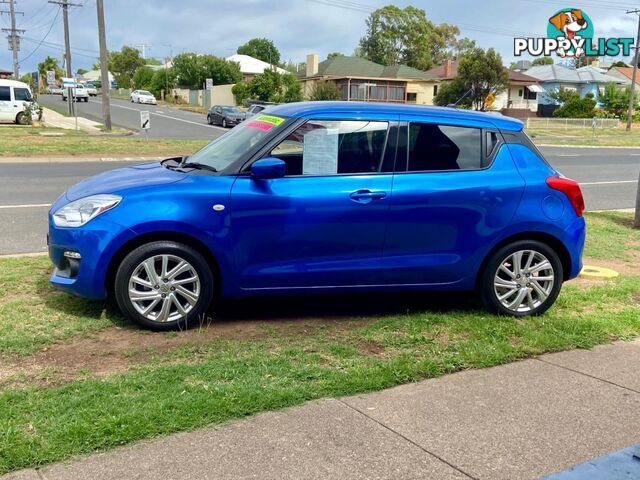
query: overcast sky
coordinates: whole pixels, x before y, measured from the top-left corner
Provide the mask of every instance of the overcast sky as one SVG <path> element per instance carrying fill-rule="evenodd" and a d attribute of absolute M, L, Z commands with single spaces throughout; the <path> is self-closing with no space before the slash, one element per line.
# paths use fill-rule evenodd
<path fill-rule="evenodd" d="M 437 23 L 447 22 L 460 26 L 462 36 L 475 39 L 482 48 L 494 47 L 500 52 L 507 66 L 513 59 L 513 39 L 516 34 L 546 34 L 547 20 L 557 9 L 568 7 L 582 8 L 594 22 L 596 36 L 615 36 L 630 37 L 635 35 L 637 16 L 625 14 L 625 8 L 640 7 L 639 0 L 588 0 L 570 5 L 563 1 L 543 0 L 437 0 L 410 2 L 405 1 L 349 0 L 104 0 L 108 49 L 118 49 L 123 45 L 151 44 L 147 55 L 160 58 L 185 51 L 208 53 L 226 57 L 234 53 L 237 47 L 253 37 L 266 37 L 272 39 L 281 52 L 283 60 L 304 61 L 307 53 L 316 52 L 323 59 L 327 53 L 335 51 L 351 54 L 365 31 L 365 20 L 371 10 L 392 3 L 402 7 L 412 4 L 425 10 L 429 19 Z M 16 0 L 16 10 L 25 12 L 17 19 L 18 27 L 26 30 L 19 55 L 22 73 L 34 70 L 46 54 L 61 59 L 63 48 L 63 33 L 62 16 L 59 7 L 44 0 Z M 98 47 L 95 0 L 68 0 L 83 6 L 70 8 L 70 29 L 73 68 L 89 69 L 96 59 Z M 3 38 L 0 47 L 0 68 L 12 69 L 11 52 L 7 50 L 7 41 Z M 2 28 L 9 27 L 9 15 L 1 15 Z M 323 3 L 339 4 L 343 7 L 327 5 Z"/>

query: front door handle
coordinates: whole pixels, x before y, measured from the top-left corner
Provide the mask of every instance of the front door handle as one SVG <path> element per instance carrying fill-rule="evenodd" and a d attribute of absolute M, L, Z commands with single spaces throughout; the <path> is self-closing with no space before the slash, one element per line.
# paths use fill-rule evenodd
<path fill-rule="evenodd" d="M 361 189 L 353 192 L 349 195 L 352 200 L 358 203 L 366 204 L 370 203 L 374 200 L 378 199 L 382 199 L 387 196 L 387 192 L 381 191 L 372 191 L 368 189 Z"/>

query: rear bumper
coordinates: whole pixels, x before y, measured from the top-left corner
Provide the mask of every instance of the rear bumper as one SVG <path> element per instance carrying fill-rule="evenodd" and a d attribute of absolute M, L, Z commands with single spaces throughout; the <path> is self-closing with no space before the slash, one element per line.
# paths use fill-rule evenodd
<path fill-rule="evenodd" d="M 564 242 L 568 250 L 570 258 L 570 267 L 569 271 L 566 275 L 567 279 L 577 278 L 583 266 L 582 259 L 586 236 L 586 225 L 584 217 L 577 217 L 574 221 L 569 224 L 565 230 L 566 237 Z"/>

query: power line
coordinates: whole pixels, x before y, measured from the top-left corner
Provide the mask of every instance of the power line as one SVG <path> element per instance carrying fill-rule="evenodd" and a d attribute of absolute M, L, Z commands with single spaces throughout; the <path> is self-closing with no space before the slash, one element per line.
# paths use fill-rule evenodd
<path fill-rule="evenodd" d="M 24 12 L 15 12 L 15 0 L 0 0 L 0 3 L 9 4 L 9 11 L 4 10 L 0 12 L 0 14 L 9 14 L 11 18 L 11 28 L 2 28 L 2 31 L 11 34 L 7 37 L 10 42 L 10 50 L 12 50 L 14 74 L 16 80 L 19 79 L 19 75 L 18 52 L 20 48 L 20 37 L 17 33 L 23 33 L 26 31 L 16 28 L 16 15 L 19 14 L 24 15 Z"/>
<path fill-rule="evenodd" d="M 28 59 L 41 47 L 43 43 L 51 32 L 56 22 L 56 20 L 60 12 L 60 8 L 58 8 L 49 28 L 49 29 L 42 39 L 40 40 L 38 44 L 27 56 L 22 58 L 22 60 L 18 63 L 22 63 Z M 25 40 L 27 39 L 25 36 Z"/>

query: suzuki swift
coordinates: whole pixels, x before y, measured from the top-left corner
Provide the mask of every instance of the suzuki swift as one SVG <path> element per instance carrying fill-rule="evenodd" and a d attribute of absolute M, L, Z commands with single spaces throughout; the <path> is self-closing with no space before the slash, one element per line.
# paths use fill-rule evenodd
<path fill-rule="evenodd" d="M 49 214 L 49 254 L 55 266 L 50 282 L 59 289 L 90 299 L 104 299 L 112 293 L 125 316 L 156 331 L 181 327 L 202 318 L 214 302 L 223 297 L 319 292 L 442 291 L 478 292 L 486 307 L 495 313 L 519 316 L 543 313 L 555 302 L 563 282 L 579 275 L 585 234 L 584 203 L 578 184 L 554 171 L 526 135 L 520 121 L 496 115 L 436 107 L 348 102 L 304 102 L 271 107 L 234 128 L 193 155 L 118 169 L 92 177 L 72 187 L 53 204 Z"/>

